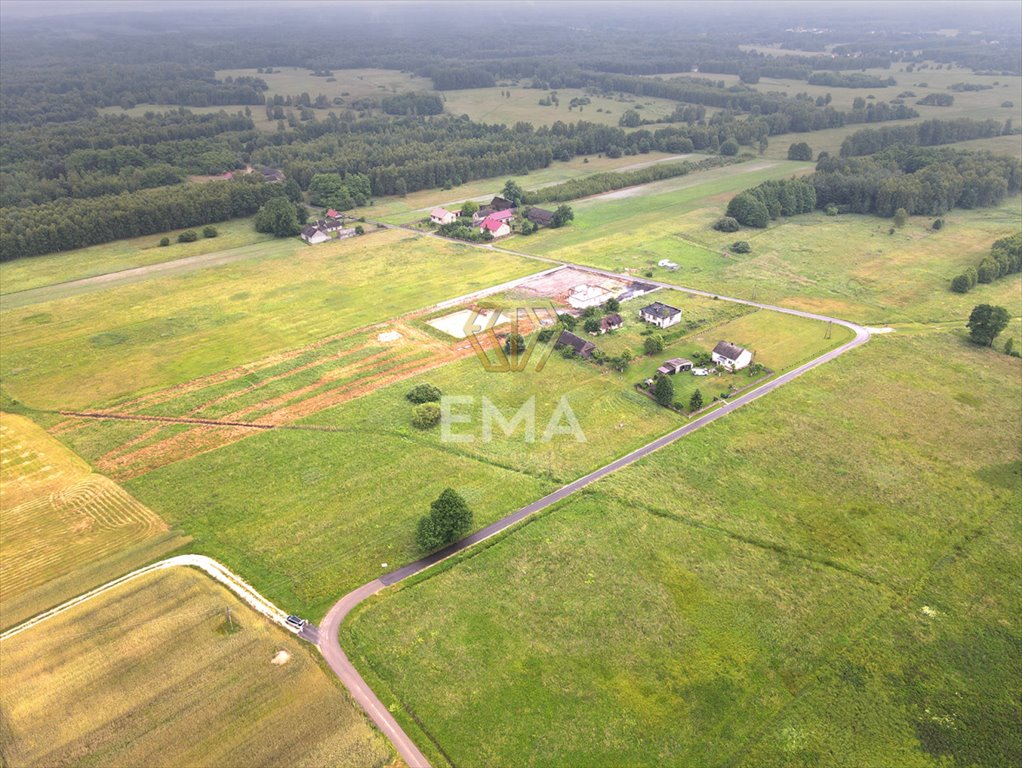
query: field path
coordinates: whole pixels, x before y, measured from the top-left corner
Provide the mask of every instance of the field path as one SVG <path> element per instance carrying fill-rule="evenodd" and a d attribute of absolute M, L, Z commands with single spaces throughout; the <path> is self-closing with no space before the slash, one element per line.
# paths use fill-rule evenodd
<path fill-rule="evenodd" d="M 44 612 L 0 634 L 0 641 L 13 637 L 54 617 L 78 606 L 110 590 L 149 573 L 173 567 L 191 567 L 198 568 L 233 592 L 245 603 L 271 621 L 285 628 L 287 614 L 261 595 L 249 584 L 218 562 L 206 556 L 195 554 L 187 554 L 172 557 L 140 568 Z M 310 624 L 302 634 L 302 638 L 316 643 L 318 632 Z"/>

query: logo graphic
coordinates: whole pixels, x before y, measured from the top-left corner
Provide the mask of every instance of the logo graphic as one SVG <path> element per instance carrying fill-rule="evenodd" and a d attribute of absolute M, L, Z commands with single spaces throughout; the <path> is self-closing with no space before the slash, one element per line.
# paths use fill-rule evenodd
<path fill-rule="evenodd" d="M 489 372 L 521 372 L 526 370 L 535 352 L 535 372 L 542 370 L 553 349 L 553 339 L 542 345 L 538 341 L 539 331 L 545 328 L 553 329 L 558 321 L 556 309 L 551 301 L 538 300 L 532 303 L 518 303 L 511 307 L 474 310 L 466 322 L 464 331 L 484 369 Z"/>

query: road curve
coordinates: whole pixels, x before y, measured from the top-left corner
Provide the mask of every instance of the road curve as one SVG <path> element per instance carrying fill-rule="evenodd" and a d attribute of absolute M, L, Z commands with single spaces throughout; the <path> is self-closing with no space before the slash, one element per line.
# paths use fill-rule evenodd
<path fill-rule="evenodd" d="M 856 334 L 852 340 L 755 388 L 696 419 L 572 482 L 441 550 L 381 576 L 351 592 L 334 604 L 320 626 L 319 647 L 326 661 L 372 720 L 392 742 L 400 755 L 411 768 L 429 768 L 429 762 L 366 683 L 345 654 L 339 642 L 339 628 L 345 617 L 364 600 L 389 586 L 416 574 L 503 531 L 524 519 L 556 503 L 609 474 L 623 468 L 750 403 L 816 367 L 830 361 L 869 340 L 870 334 L 866 328 L 850 322 L 806 312 L 720 296 L 721 299 L 811 319 L 834 323 L 850 329 Z M 652 281 L 644 281 L 694 294 L 710 296 L 714 294 Z M 592 271 L 613 275 L 602 270 Z M 588 269 L 579 265 L 567 265 Z"/>
<path fill-rule="evenodd" d="M 187 554 L 168 558 L 135 570 L 85 593 L 23 622 L 0 634 L 0 641 L 13 637 L 108 591 L 149 573 L 173 567 L 196 567 L 232 591 L 246 604 L 273 622 L 287 628 L 285 621 L 287 614 L 261 595 L 250 585 L 220 563 L 206 556 L 194 554 Z M 309 632 L 302 637 L 314 643 L 319 639 L 314 628 L 310 626 Z"/>

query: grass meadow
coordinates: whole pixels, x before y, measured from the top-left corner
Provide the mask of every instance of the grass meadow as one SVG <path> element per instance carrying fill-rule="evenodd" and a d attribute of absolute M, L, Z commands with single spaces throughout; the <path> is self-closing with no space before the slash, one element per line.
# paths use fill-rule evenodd
<path fill-rule="evenodd" d="M 116 271 L 203 255 L 220 254 L 256 244 L 261 245 L 266 254 L 297 250 L 305 245 L 296 239 L 283 241 L 255 231 L 251 218 L 242 218 L 216 224 L 219 235 L 215 238 L 202 238 L 192 243 L 177 243 L 177 236 L 182 230 L 117 241 L 70 251 L 0 262 L 0 295 L 9 294 L 105 274 Z M 161 248 L 158 243 L 163 235 L 170 237 L 171 245 Z"/>
<path fill-rule="evenodd" d="M 44 409 L 70 409 L 106 403 L 143 391 L 170 386 L 348 330 L 375 323 L 448 298 L 537 271 L 542 265 L 516 257 L 392 231 L 375 232 L 362 238 L 319 245 L 167 277 L 158 277 L 6 310 L 1 315 L 0 341 L 4 348 L 3 387 L 8 394 L 28 406 Z"/>
<path fill-rule="evenodd" d="M 1022 597 L 1017 578 L 1021 467 L 1018 454 L 1019 361 L 967 343 L 960 333 L 928 330 L 882 336 L 764 399 L 608 478 L 484 549 L 370 601 L 342 628 L 342 641 L 380 696 L 425 743 L 438 764 L 476 760 L 517 765 L 865 765 L 1008 765 L 1020 759 L 1019 704 L 1009 693 L 1020 670 L 1014 656 Z"/>
<path fill-rule="evenodd" d="M 149 574 L 0 644 L 5 679 L 0 694 L 0 761 L 9 766 L 205 766 L 228 765 L 263 766 L 342 766 L 380 768 L 394 760 L 391 746 L 374 729 L 333 676 L 325 674 L 312 648 L 255 613 L 228 591 L 195 570 L 175 570 Z M 282 652 L 289 656 L 285 664 L 272 663 Z"/>
<path fill-rule="evenodd" d="M 186 544 L 187 538 L 169 529 L 165 522 L 107 478 L 92 472 L 88 464 L 31 421 L 17 414 L 1 413 L 0 420 L 0 550 L 0 628 L 5 628 Z"/>

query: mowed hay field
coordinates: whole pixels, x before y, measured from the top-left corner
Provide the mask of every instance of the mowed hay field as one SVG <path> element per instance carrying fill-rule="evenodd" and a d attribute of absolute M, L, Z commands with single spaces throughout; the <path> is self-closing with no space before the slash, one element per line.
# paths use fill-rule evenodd
<path fill-rule="evenodd" d="M 398 708 L 404 725 L 447 753 L 450 763 L 632 765 L 936 766 L 1011 765 L 1022 759 L 1019 701 L 1011 693 L 1022 670 L 1013 649 L 1022 641 L 1019 543 L 1022 474 L 1017 437 L 1022 426 L 1019 360 L 969 345 L 959 333 L 928 331 L 885 335 L 600 483 L 488 547 L 364 604 L 342 630 L 342 642 L 385 703 Z"/>
<path fill-rule="evenodd" d="M 346 766 L 368 768 L 390 764 L 393 754 L 385 739 L 374 731 L 341 686 L 321 668 L 310 647 L 248 608 L 227 590 L 197 571 L 178 569 L 143 576 L 0 644 L 4 683 L 0 691 L 0 761 L 6 766 L 100 765 L 105 766 Z M 272 663 L 281 651 L 289 656 L 285 664 Z"/>
<path fill-rule="evenodd" d="M 377 232 L 362 237 L 165 277 L 159 277 L 2 311 L 0 341 L 4 348 L 3 387 L 10 396 L 35 408 L 71 409 L 113 401 L 146 390 L 173 385 L 407 312 L 542 269 L 541 264 L 512 256 L 395 231 Z"/>
<path fill-rule="evenodd" d="M 185 544 L 188 539 L 170 530 L 164 521 L 108 478 L 92 473 L 88 465 L 27 418 L 2 412 L 0 422 L 0 628 L 7 628 L 30 616 Z"/>

